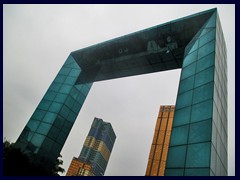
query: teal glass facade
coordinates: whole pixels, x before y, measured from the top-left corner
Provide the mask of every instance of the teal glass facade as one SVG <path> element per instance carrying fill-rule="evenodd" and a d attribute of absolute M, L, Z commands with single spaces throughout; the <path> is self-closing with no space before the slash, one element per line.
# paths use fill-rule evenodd
<path fill-rule="evenodd" d="M 174 120 L 166 168 L 165 175 L 198 176 L 221 175 L 227 175 L 227 73 L 226 48 L 218 15 L 216 11 L 213 14 L 188 45 L 185 50 L 179 88 L 178 93 Z"/>
<path fill-rule="evenodd" d="M 71 129 L 76 118 L 80 110 L 91 87 L 92 83 L 80 84 L 75 84 L 78 77 L 81 72 L 81 69 L 75 61 L 71 55 L 70 55 L 62 67 L 50 86 L 42 99 L 25 127 L 16 142 L 15 147 L 21 149 L 30 156 L 32 161 L 38 165 L 43 165 L 47 168 L 52 167 L 60 153 L 63 146 Z"/>
<path fill-rule="evenodd" d="M 16 142 L 16 147 L 31 155 L 34 162 L 49 166 L 53 165 L 63 146 L 68 135 L 90 89 L 93 82 L 98 81 L 142 74 L 182 68 L 181 76 L 179 86 L 172 132 L 165 173 L 165 175 L 227 175 L 227 67 L 226 48 L 222 31 L 216 8 L 209 10 L 153 27 L 118 38 L 72 52 L 66 61 L 36 109 Z"/>

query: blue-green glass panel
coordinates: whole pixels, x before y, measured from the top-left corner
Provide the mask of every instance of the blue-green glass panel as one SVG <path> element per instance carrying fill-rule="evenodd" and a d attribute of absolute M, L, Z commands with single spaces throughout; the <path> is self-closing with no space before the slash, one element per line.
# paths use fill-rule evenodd
<path fill-rule="evenodd" d="M 77 116 L 77 114 L 71 111 L 70 112 L 67 119 L 71 122 L 73 123 L 75 120 Z"/>
<path fill-rule="evenodd" d="M 59 74 L 67 76 L 71 70 L 71 68 L 66 67 L 62 67 L 59 73 Z"/>
<path fill-rule="evenodd" d="M 67 118 L 70 111 L 70 110 L 67 106 L 63 105 L 61 111 L 60 110 L 60 114 L 63 118 Z"/>
<path fill-rule="evenodd" d="M 206 84 L 195 89 L 194 88 L 193 100 L 193 104 L 194 104 L 210 99 L 213 97 L 213 92 L 214 84 L 215 83 L 211 82 L 207 84 Z"/>
<path fill-rule="evenodd" d="M 61 131 L 57 128 L 53 126 L 52 126 L 48 134 L 48 137 L 54 140 L 56 140 L 60 132 Z"/>
<path fill-rule="evenodd" d="M 37 127 L 39 128 L 35 131 L 40 134 L 47 135 L 51 127 L 51 125 L 46 123 L 43 123 L 43 122 Z"/>
<path fill-rule="evenodd" d="M 69 72 L 69 76 L 76 77 L 80 74 L 80 70 L 76 69 L 72 69 L 70 73 Z"/>
<path fill-rule="evenodd" d="M 189 54 L 196 50 L 197 50 L 198 46 L 199 40 L 196 40 L 194 44 L 192 46 L 189 52 Z"/>
<path fill-rule="evenodd" d="M 216 19 L 216 13 L 214 13 L 210 19 L 209 17 L 208 23 L 207 21 L 206 27 L 216 27 L 216 21 L 217 17 Z"/>
<path fill-rule="evenodd" d="M 43 98 L 50 101 L 54 101 L 53 100 L 55 97 L 57 93 L 52 91 L 47 91 L 47 93 L 45 94 Z"/>
<path fill-rule="evenodd" d="M 72 63 L 69 64 L 63 66 L 65 67 L 74 68 L 76 69 L 80 69 L 80 68 L 76 62 Z M 73 75 L 72 73 L 71 76 Z M 80 72 L 80 71 L 79 70 L 79 72 Z M 75 75 L 74 74 L 74 76 L 75 76 Z"/>
<path fill-rule="evenodd" d="M 68 85 L 63 85 L 60 89 L 59 91 L 60 93 L 69 94 L 72 88 L 72 86 Z"/>
<path fill-rule="evenodd" d="M 42 144 L 45 138 L 45 136 L 40 134 L 35 133 L 32 138 L 31 141 L 32 145 L 34 145 L 34 147 L 40 147 Z"/>
<path fill-rule="evenodd" d="M 63 126 L 62 131 L 66 133 L 70 133 L 69 132 L 71 129 L 73 125 L 74 124 L 67 121 L 65 121 Z"/>
<path fill-rule="evenodd" d="M 203 36 L 214 29 L 213 27 L 206 27 L 208 28 L 205 27 L 202 31 L 200 37 Z"/>
<path fill-rule="evenodd" d="M 205 56 L 201 59 L 197 61 L 197 68 L 196 73 L 197 73 L 208 68 L 209 68 L 209 67 L 214 65 L 215 55 L 214 51 L 213 53 L 208 54 L 210 55 Z"/>
<path fill-rule="evenodd" d="M 59 129 L 61 129 L 65 121 L 66 120 L 61 117 L 61 116 L 57 116 L 53 124 L 53 125 Z"/>
<path fill-rule="evenodd" d="M 185 79 L 180 82 L 179 90 L 179 94 L 187 91 L 193 89 L 194 85 L 194 76 L 192 76 L 190 77 Z"/>
<path fill-rule="evenodd" d="M 52 124 L 54 121 L 57 115 L 56 114 L 51 112 L 47 112 L 45 116 L 42 121 L 47 123 Z"/>
<path fill-rule="evenodd" d="M 79 93 L 79 96 L 77 98 L 77 102 L 81 104 L 83 104 L 86 98 L 86 96 L 85 96 L 81 93 Z"/>
<path fill-rule="evenodd" d="M 49 110 L 49 111 L 57 113 L 59 112 L 62 106 L 62 104 L 55 102 L 53 102 L 50 107 Z"/>
<path fill-rule="evenodd" d="M 69 97 L 66 99 L 65 105 L 66 105 L 71 109 L 75 102 L 75 101 L 71 96 L 67 96 Z"/>
<path fill-rule="evenodd" d="M 192 62 L 192 64 L 188 66 L 183 68 L 182 71 L 181 76 L 181 80 L 182 80 L 193 75 L 194 73 L 195 75 L 196 63 L 195 61 L 193 64 Z"/>
<path fill-rule="evenodd" d="M 49 107 L 52 101 L 50 101 L 42 99 L 38 106 L 38 108 L 44 110 L 48 110 Z"/>
<path fill-rule="evenodd" d="M 195 122 L 203 120 L 210 119 L 212 116 L 212 107 L 213 101 L 211 98 L 210 100 L 200 103 L 193 105 L 192 107 L 191 122 Z"/>
<path fill-rule="evenodd" d="M 58 139 L 57 137 L 57 142 L 62 145 L 64 144 L 67 138 L 68 135 L 69 134 L 62 131 L 59 133 Z"/>
<path fill-rule="evenodd" d="M 167 164 L 166 165 L 167 168 L 179 168 L 184 167 L 186 154 L 186 146 L 174 146 L 176 147 L 171 147 L 169 148 Z"/>
<path fill-rule="evenodd" d="M 88 86 L 84 85 L 81 91 L 86 97 L 88 93 L 90 89 L 89 90 Z"/>
<path fill-rule="evenodd" d="M 207 143 L 201 143 L 189 145 L 188 148 L 186 162 L 186 167 L 192 168 L 193 167 L 198 167 L 196 168 L 205 167 L 210 167 L 210 161 L 211 143 L 209 142 L 205 142 Z"/>
<path fill-rule="evenodd" d="M 67 77 L 64 83 L 66 84 L 73 85 L 75 84 L 76 78 L 74 77 Z"/>
<path fill-rule="evenodd" d="M 41 121 L 44 116 L 45 116 L 46 112 L 46 111 L 41 110 L 37 108 L 34 112 L 31 118 L 34 119 Z"/>
<path fill-rule="evenodd" d="M 181 126 L 173 128 L 171 134 L 170 146 L 181 145 L 187 144 L 188 135 L 189 125 L 184 125 L 186 126 Z"/>
<path fill-rule="evenodd" d="M 197 87 L 207 83 L 213 81 L 214 77 L 214 69 L 215 68 L 211 67 L 205 70 L 200 72 L 201 73 L 196 74 L 195 81 L 195 87 Z"/>
<path fill-rule="evenodd" d="M 58 91 L 60 88 L 62 84 L 53 82 L 49 88 L 50 91 L 58 92 Z"/>
<path fill-rule="evenodd" d="M 184 169 L 165 169 L 164 177 L 165 176 L 183 176 L 184 172 Z"/>
<path fill-rule="evenodd" d="M 62 145 L 60 145 L 60 144 L 56 142 L 56 143 L 53 144 L 53 147 L 55 147 L 51 149 L 50 154 L 55 157 L 52 158 L 55 159 L 56 161 L 56 159 L 59 155 L 61 151 L 62 147 Z"/>
<path fill-rule="evenodd" d="M 27 124 L 27 129 L 28 127 L 30 131 L 36 131 L 36 130 L 40 123 L 40 121 L 37 121 L 32 119 L 30 120 L 29 120 Z"/>
<path fill-rule="evenodd" d="M 184 59 L 183 63 L 183 67 L 185 67 L 194 62 L 197 60 L 197 51 L 195 51 L 193 52 L 188 54 Z M 198 45 L 196 44 L 195 44 L 196 46 Z"/>
<path fill-rule="evenodd" d="M 190 106 L 192 102 L 192 98 L 193 92 L 192 90 L 187 92 L 186 92 L 182 94 L 178 95 L 177 102 L 176 109 L 178 109 L 188 106 Z"/>
<path fill-rule="evenodd" d="M 189 168 L 185 169 L 185 174 L 183 175 L 188 176 L 209 176 L 210 174 L 210 168 L 198 168 L 188 169 Z"/>
<path fill-rule="evenodd" d="M 75 99 L 77 99 L 78 95 L 80 94 L 75 85 L 71 90 L 70 95 Z"/>
<path fill-rule="evenodd" d="M 43 150 L 48 151 L 46 153 L 51 150 L 51 149 L 53 145 L 54 141 L 49 138 L 46 137 L 41 147 L 42 147 Z"/>
<path fill-rule="evenodd" d="M 55 83 L 63 83 L 65 80 L 67 76 L 63 75 L 57 75 L 55 79 L 54 80 Z"/>
<path fill-rule="evenodd" d="M 214 51 L 215 51 L 215 40 L 212 41 L 204 45 L 198 49 L 198 58 L 200 59 L 205 56 L 209 54 Z"/>
<path fill-rule="evenodd" d="M 196 123 L 191 124 L 190 127 L 189 139 L 188 143 L 194 143 L 207 141 L 211 141 L 211 135 L 212 125 L 212 121 L 210 118 L 209 120 L 203 121 Z"/>
<path fill-rule="evenodd" d="M 55 102 L 64 103 L 68 95 L 66 94 L 64 94 L 58 93 L 54 100 Z"/>
<path fill-rule="evenodd" d="M 82 106 L 82 104 L 80 104 L 77 102 L 76 101 L 73 107 L 72 106 L 72 110 L 75 114 L 79 114 L 78 113 L 80 110 Z M 82 103 L 83 103 L 83 102 L 82 101 Z"/>
<path fill-rule="evenodd" d="M 213 40 L 214 39 L 215 39 L 216 32 L 214 28 L 213 30 L 212 30 L 206 34 L 202 36 L 201 37 L 199 41 L 199 47 L 200 47 L 209 42 Z"/>
<path fill-rule="evenodd" d="M 66 67 L 64 66 L 71 63 L 75 63 L 75 61 L 73 57 L 71 56 L 73 55 L 69 55 L 63 66 Z"/>

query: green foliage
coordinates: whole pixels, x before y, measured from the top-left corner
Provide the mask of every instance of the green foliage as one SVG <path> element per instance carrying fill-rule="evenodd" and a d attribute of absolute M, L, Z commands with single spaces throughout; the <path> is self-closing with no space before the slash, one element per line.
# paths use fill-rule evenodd
<path fill-rule="evenodd" d="M 61 167 L 59 166 L 63 164 L 63 160 L 58 159 L 62 157 L 61 154 L 57 160 L 53 169 L 49 171 L 45 170 L 43 167 L 35 165 L 36 164 L 31 163 L 27 155 L 23 154 L 20 149 L 15 149 L 14 147 L 14 143 L 11 143 L 5 139 L 3 143 L 3 174 L 6 176 L 33 176 L 59 176 L 58 172 L 62 173 L 66 171 Z"/>

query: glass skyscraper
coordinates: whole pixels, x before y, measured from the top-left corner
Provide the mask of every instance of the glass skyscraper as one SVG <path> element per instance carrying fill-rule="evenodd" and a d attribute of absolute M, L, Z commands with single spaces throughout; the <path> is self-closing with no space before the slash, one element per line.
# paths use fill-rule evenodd
<path fill-rule="evenodd" d="M 90 130 L 86 139 L 79 157 L 77 158 L 74 157 L 71 163 L 68 171 L 66 175 L 69 176 L 103 176 L 105 172 L 110 156 L 116 137 L 116 136 L 112 127 L 110 123 L 105 122 L 101 119 L 97 118 L 95 118 L 93 122 Z"/>
<path fill-rule="evenodd" d="M 227 59 L 225 42 L 218 14 L 215 8 L 143 30 L 95 45 L 72 52 L 69 56 L 52 83 L 17 140 L 15 146 L 30 156 L 33 162 L 42 165 L 47 168 L 53 166 L 62 148 L 89 91 L 93 82 L 104 80 L 175 69 L 182 68 L 181 76 L 179 86 L 167 161 L 166 166 L 165 175 L 227 175 Z"/>
<path fill-rule="evenodd" d="M 174 114 L 175 106 L 168 106 L 164 105 L 166 106 L 160 106 L 160 109 L 158 115 L 157 122 L 155 128 L 154 135 L 148 160 L 148 163 L 145 175 L 148 176 L 164 176 L 165 169 L 168 152 L 171 133 Z"/>

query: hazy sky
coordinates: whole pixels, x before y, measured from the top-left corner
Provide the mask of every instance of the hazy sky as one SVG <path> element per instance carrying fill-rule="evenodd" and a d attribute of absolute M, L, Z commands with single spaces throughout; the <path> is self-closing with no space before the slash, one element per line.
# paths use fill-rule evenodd
<path fill-rule="evenodd" d="M 217 7 L 220 18 L 227 47 L 228 59 L 228 104 L 228 139 L 229 175 L 235 175 L 235 5 L 171 5 L 159 4 L 157 5 L 3 5 L 3 114 L 3 137 L 15 142 L 21 132 L 49 86 L 68 56 L 70 52 L 114 38 L 202 11 Z M 169 71 L 105 81 L 94 83 L 63 148 L 61 153 L 63 157 L 65 171 L 67 171 L 73 156 L 78 157 L 94 117 L 102 118 L 103 120 L 111 123 L 117 136 L 105 175 L 134 175 L 138 176 L 145 175 L 150 148 L 152 141 L 156 121 L 160 105 L 175 105 L 176 97 L 181 69 Z"/>

